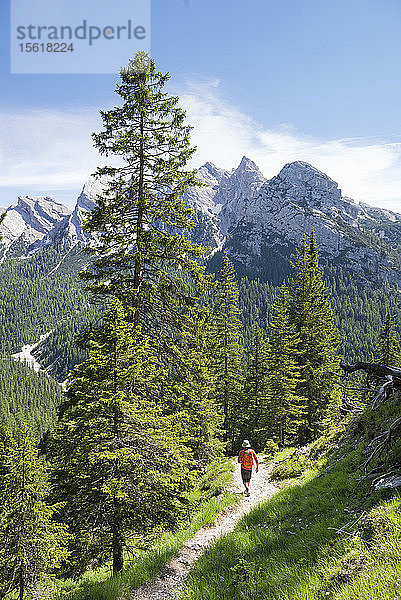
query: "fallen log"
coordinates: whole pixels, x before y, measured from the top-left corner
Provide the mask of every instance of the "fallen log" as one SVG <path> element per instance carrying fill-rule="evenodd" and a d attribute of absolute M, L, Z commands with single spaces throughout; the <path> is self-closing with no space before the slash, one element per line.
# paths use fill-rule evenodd
<path fill-rule="evenodd" d="M 401 387 L 401 369 L 384 365 L 373 363 L 358 362 L 351 365 L 347 365 L 343 363 L 340 364 L 341 367 L 347 374 L 355 372 L 359 370 L 365 371 L 365 372 L 374 376 L 379 379 L 389 376 L 393 377 L 393 381 L 397 381 L 397 387 Z"/>

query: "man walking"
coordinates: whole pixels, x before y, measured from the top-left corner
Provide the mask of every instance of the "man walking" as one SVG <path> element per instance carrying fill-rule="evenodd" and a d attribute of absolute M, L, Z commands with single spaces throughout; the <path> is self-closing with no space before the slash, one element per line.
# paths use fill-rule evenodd
<path fill-rule="evenodd" d="M 245 492 L 246 496 L 250 495 L 249 487 L 252 474 L 253 464 L 257 465 L 255 471 L 258 472 L 258 459 L 248 440 L 244 440 L 238 457 L 238 461 L 241 465 L 241 474 L 243 483 L 245 487 Z"/>

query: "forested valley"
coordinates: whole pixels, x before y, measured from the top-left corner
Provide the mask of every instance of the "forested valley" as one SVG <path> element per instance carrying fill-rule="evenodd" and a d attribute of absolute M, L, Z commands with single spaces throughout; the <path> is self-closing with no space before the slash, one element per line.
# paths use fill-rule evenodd
<path fill-rule="evenodd" d="M 400 313 L 399 290 L 386 283 L 376 287 L 357 281 L 339 267 L 321 264 L 314 232 L 304 235 L 280 284 L 238 274 L 226 253 L 213 273 L 204 248 L 184 235 L 191 226 L 191 212 L 181 200 L 185 189 L 201 185 L 187 164 L 195 150 L 190 144 L 190 129 L 178 99 L 164 91 L 169 76 L 159 72 L 150 57 L 139 52 L 122 72 L 116 91 L 123 104 L 102 113 L 103 130 L 93 136 L 95 148 L 105 157 L 120 157 L 120 166 L 103 166 L 96 175 L 107 183 L 84 227 L 97 241 L 57 269 L 61 251 L 50 247 L 26 260 L 5 261 L 1 266 L 0 288 L 4 302 L 0 310 L 1 351 L 0 390 L 2 424 L 0 434 L 0 598 L 127 599 L 177 551 L 185 536 L 183 526 L 201 528 L 239 499 L 225 490 L 230 478 L 230 457 L 238 453 L 243 439 L 250 438 L 255 449 L 272 462 L 272 478 L 287 483 L 271 504 L 251 512 L 235 533 L 205 555 L 189 579 L 181 598 L 357 598 L 354 588 L 347 597 L 341 586 L 352 586 L 381 547 L 388 570 L 382 573 L 386 595 L 399 572 L 400 500 L 392 494 L 397 485 L 376 485 L 398 475 L 401 447 L 397 431 L 401 424 L 398 402 L 401 385 Z M 50 334 L 33 352 L 44 370 L 37 372 L 9 357 L 29 341 L 35 342 L 45 333 Z M 273 535 L 301 535 L 305 521 L 318 517 L 320 511 L 325 517 L 307 540 L 282 551 L 283 540 Z M 274 572 L 274 587 L 267 576 L 270 552 L 289 575 L 286 583 Z M 322 572 L 319 581 L 310 579 L 317 563 Z M 343 530 L 350 534 L 344 542 L 333 537 Z M 373 598 L 397 598 L 381 595 L 376 585 Z M 329 551 L 329 563 L 324 567 L 321 556 Z M 152 552 L 161 538 L 165 549 Z M 168 537 L 178 530 L 182 541 Z M 386 535 L 394 546 L 383 546 Z"/>

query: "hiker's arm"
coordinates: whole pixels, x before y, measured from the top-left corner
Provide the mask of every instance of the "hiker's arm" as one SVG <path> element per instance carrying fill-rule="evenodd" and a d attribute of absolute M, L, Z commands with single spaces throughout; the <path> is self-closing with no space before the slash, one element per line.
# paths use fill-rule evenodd
<path fill-rule="evenodd" d="M 238 458 L 238 463 L 241 463 L 242 461 L 243 456 L 243 452 L 242 449 L 239 453 Z"/>
<path fill-rule="evenodd" d="M 256 472 L 258 472 L 258 459 L 256 453 L 254 453 L 254 456 L 256 464 Z"/>

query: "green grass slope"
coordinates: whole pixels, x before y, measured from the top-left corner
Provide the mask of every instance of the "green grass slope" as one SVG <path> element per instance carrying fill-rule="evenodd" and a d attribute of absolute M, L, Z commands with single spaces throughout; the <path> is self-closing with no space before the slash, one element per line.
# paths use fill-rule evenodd
<path fill-rule="evenodd" d="M 295 455 L 275 467 L 272 475 L 283 483 L 283 488 L 268 502 L 258 506 L 241 521 L 233 533 L 221 539 L 200 559 L 190 575 L 187 588 L 180 599 L 229 600 L 395 600 L 401 598 L 401 496 L 396 492 L 382 490 L 374 491 L 374 475 L 366 477 L 362 468 L 367 455 L 367 447 L 379 428 L 386 427 L 397 412 L 397 405 L 395 400 L 375 413 L 368 409 L 363 415 L 351 424 L 344 435 L 332 434 L 331 439 L 323 438 L 308 448 L 307 452 Z M 401 456 L 401 444 L 397 440 L 389 449 L 384 462 L 381 456 L 371 466 L 376 472 L 397 470 Z"/>
<path fill-rule="evenodd" d="M 111 570 L 110 562 L 95 571 L 89 571 L 78 581 L 74 580 L 56 581 L 52 593 L 49 589 L 49 599 L 60 600 L 127 600 L 132 597 L 133 591 L 156 576 L 163 566 L 173 558 L 183 546 L 188 539 L 192 538 L 197 531 L 203 527 L 212 524 L 220 513 L 237 502 L 239 498 L 237 494 L 227 491 L 227 487 L 232 483 L 234 467 L 231 459 L 221 459 L 209 465 L 199 481 L 199 485 L 191 494 L 188 499 L 188 518 L 182 522 L 181 526 L 176 532 L 164 531 L 151 538 L 141 540 L 137 539 L 131 547 L 127 549 L 127 566 L 123 573 L 117 576 L 110 576 Z"/>

